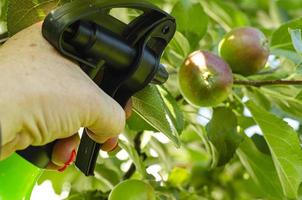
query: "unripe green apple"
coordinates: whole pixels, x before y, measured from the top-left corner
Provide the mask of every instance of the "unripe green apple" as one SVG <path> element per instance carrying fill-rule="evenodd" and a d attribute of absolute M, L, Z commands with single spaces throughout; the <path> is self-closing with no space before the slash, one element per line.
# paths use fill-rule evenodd
<path fill-rule="evenodd" d="M 244 75 L 250 75 L 254 74 L 260 70 L 263 69 L 267 61 L 269 54 L 269 47 L 268 42 L 264 34 L 259 30 L 255 28 L 251 27 L 242 27 L 233 30 L 226 34 L 219 44 L 219 54 L 230 66 L 233 72 Z"/>
<path fill-rule="evenodd" d="M 155 194 L 155 192 L 152 186 L 142 181 L 138 180 L 126 180 L 126 181 L 119 183 L 111 192 L 109 196 L 108 200 L 154 200 L 156 199 Z"/>
<path fill-rule="evenodd" d="M 178 79 L 180 90 L 185 99 L 190 103 L 196 106 L 205 106 L 203 107 L 215 106 L 217 105 L 226 99 L 231 91 L 233 83 L 233 79 L 232 72 L 230 68 L 227 63 L 217 56 L 209 52 L 205 51 L 197 51 L 189 55 L 183 64 L 180 68 L 178 74 Z"/>

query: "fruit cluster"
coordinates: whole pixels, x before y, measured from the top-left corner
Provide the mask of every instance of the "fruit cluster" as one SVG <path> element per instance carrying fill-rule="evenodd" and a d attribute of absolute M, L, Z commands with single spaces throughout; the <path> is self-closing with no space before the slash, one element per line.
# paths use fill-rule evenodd
<path fill-rule="evenodd" d="M 193 105 L 198 106 L 203 106 L 207 107 L 211 106 L 215 106 L 226 100 L 232 89 L 233 81 L 233 73 L 237 73 L 245 76 L 254 74 L 263 69 L 267 61 L 269 54 L 269 49 L 267 40 L 264 34 L 258 29 L 250 27 L 243 27 L 232 30 L 224 36 L 219 45 L 219 57 L 209 52 L 200 50 L 192 53 L 188 56 L 179 70 L 178 75 L 179 86 L 182 94 L 187 101 Z"/>

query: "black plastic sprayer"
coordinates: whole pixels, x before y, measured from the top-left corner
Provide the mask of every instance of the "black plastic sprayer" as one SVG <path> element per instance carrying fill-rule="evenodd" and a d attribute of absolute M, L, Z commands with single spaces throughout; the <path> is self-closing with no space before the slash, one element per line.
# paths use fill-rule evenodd
<path fill-rule="evenodd" d="M 158 8 L 144 1 L 138 0 L 96 0 L 92 1 L 84 0 L 69 3 L 51 12 L 46 18 L 43 24 L 42 32 L 44 37 L 61 53 L 68 58 L 78 61 L 81 67 L 94 81 L 98 86 L 114 99 L 123 107 L 125 106 L 130 97 L 147 86 L 149 83 L 160 84 L 164 83 L 168 78 L 168 74 L 163 65 L 160 64 L 160 59 L 165 48 L 174 35 L 176 28 L 175 20 L 170 15 Z M 101 145 L 91 140 L 84 129 L 75 164 L 86 175 L 93 175 L 96 161 Z M 47 166 L 51 158 L 52 149 L 56 141 L 41 147 L 30 147 L 17 153 L 42 169 Z M 110 14 L 112 9 L 120 9 L 126 8 L 135 10 L 141 14 L 128 23 L 123 22 Z"/>

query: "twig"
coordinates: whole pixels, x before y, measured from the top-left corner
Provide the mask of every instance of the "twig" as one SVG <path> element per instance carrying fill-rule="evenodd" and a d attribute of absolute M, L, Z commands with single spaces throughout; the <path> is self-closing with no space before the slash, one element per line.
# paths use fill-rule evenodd
<path fill-rule="evenodd" d="M 240 85 L 253 86 L 258 87 L 270 85 L 302 85 L 302 80 L 258 80 L 260 81 L 252 80 L 234 80 L 234 84 L 236 85 Z"/>

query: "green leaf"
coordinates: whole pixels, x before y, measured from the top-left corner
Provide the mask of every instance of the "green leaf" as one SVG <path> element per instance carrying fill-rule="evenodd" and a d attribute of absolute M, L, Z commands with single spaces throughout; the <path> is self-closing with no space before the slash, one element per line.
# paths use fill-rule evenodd
<path fill-rule="evenodd" d="M 77 170 L 74 166 L 69 166 L 65 171 L 61 173 L 56 171 L 44 171 L 44 172 L 41 176 L 38 181 L 38 184 L 42 184 L 44 181 L 49 180 L 51 181 L 54 190 L 57 194 L 61 194 L 64 188 L 64 185 L 69 184 L 71 185 L 71 189 L 78 192 L 89 191 L 99 190 L 100 191 L 106 192 L 112 189 L 113 185 L 110 184 L 108 180 L 104 180 L 104 181 L 100 179 L 100 175 L 96 172 L 96 177 L 87 177 L 85 176 Z"/>
<path fill-rule="evenodd" d="M 190 53 L 190 44 L 188 40 L 184 35 L 177 31 L 176 32 L 172 40 L 169 44 L 169 47 L 184 58 Z"/>
<path fill-rule="evenodd" d="M 56 171 L 51 171 L 45 170 L 38 180 L 37 183 L 39 185 L 43 183 L 44 181 L 49 180 L 51 181 L 52 185 L 53 188 L 56 193 L 60 195 L 63 190 L 63 188 L 64 184 L 69 183 L 76 179 L 77 176 L 79 176 L 79 172 L 75 170 L 76 169 L 72 166 L 68 168 L 64 171 L 65 172 L 60 173 Z"/>
<path fill-rule="evenodd" d="M 166 95 L 162 92 L 165 91 L 161 89 L 161 94 L 156 86 L 147 86 L 145 89 L 139 92 L 132 98 L 133 102 L 133 111 L 137 113 L 140 117 L 150 124 L 153 127 L 159 131 L 165 134 L 175 145 L 179 147 L 180 145 L 179 135 L 183 127 L 182 116 L 180 116 L 180 112 L 175 103 L 166 99 L 161 98 Z"/>
<path fill-rule="evenodd" d="M 225 165 L 233 156 L 238 146 L 242 140 L 242 136 L 237 132 L 237 119 L 234 113 L 230 109 L 223 107 L 217 107 L 219 108 L 214 108 L 213 112 L 213 116 L 211 120 L 207 125 L 206 128 L 209 140 L 215 147 L 218 152 L 219 158 L 217 164 L 219 166 Z"/>
<path fill-rule="evenodd" d="M 158 90 L 164 103 L 166 112 L 169 116 L 175 126 L 175 127 L 179 134 L 177 135 L 180 135 L 184 128 L 184 123 L 183 114 L 176 101 L 174 97 L 170 94 L 168 90 L 163 87 L 157 87 Z"/>
<path fill-rule="evenodd" d="M 164 58 L 166 58 L 170 65 L 174 67 L 175 68 L 179 68 L 183 63 L 185 59 L 188 55 L 190 52 L 190 44 L 188 40 L 183 34 L 178 31 L 177 30 L 172 40 L 165 51 Z"/>
<path fill-rule="evenodd" d="M 300 100 L 298 101 L 302 101 L 302 90 L 296 95 L 295 99 Z"/>
<path fill-rule="evenodd" d="M 289 29 L 298 29 L 302 27 L 302 18 L 298 18 L 283 24 L 275 31 L 274 31 L 272 35 L 270 44 L 272 49 L 277 49 L 275 48 L 281 49 L 294 50 L 293 44 L 292 43 L 290 34 L 288 32 Z"/>
<path fill-rule="evenodd" d="M 3 0 L 1 1 L 0 2 L 0 34 L 5 34 L 3 33 L 7 32 L 7 13 L 8 5 L 7 7 L 8 1 L 9 0 Z"/>
<path fill-rule="evenodd" d="M 297 86 L 293 85 L 285 85 L 279 84 L 281 85 L 275 85 L 264 87 L 261 88 L 262 91 L 260 91 L 264 94 L 265 94 L 267 89 L 276 93 L 278 93 L 285 96 L 290 97 L 294 97 L 298 95 L 300 93 L 301 89 L 300 90 Z"/>
<path fill-rule="evenodd" d="M 95 169 L 95 177 L 99 180 L 107 184 L 108 187 L 111 188 L 115 185 L 118 184 L 121 179 L 120 175 L 114 170 L 108 167 L 102 163 L 101 164 L 97 163 Z"/>
<path fill-rule="evenodd" d="M 255 125 L 256 124 L 253 118 L 244 116 L 245 115 L 239 115 L 241 116 L 237 116 L 237 118 L 238 124 L 241 128 L 246 129 L 250 127 Z"/>
<path fill-rule="evenodd" d="M 182 133 L 180 137 L 183 143 L 188 143 L 193 142 L 200 139 L 199 135 L 196 133 L 196 129 L 193 127 L 195 126 L 189 125 L 187 126 L 186 127 Z"/>
<path fill-rule="evenodd" d="M 246 15 L 238 9 L 235 5 L 228 2 L 225 2 L 217 0 L 206 1 L 200 0 L 201 4 L 204 6 L 205 10 L 206 13 L 215 21 L 227 31 L 229 31 L 234 28 L 236 27 L 243 26 L 247 26 L 249 25 L 249 21 Z"/>
<path fill-rule="evenodd" d="M 279 93 L 281 92 L 277 92 L 267 89 L 263 88 L 261 89 L 264 94 L 266 94 L 266 97 L 279 108 L 288 114 L 289 116 L 299 120 L 300 121 L 302 121 L 302 102 L 295 98 L 295 94 L 293 97 L 285 96 L 286 95 Z"/>
<path fill-rule="evenodd" d="M 220 155 L 213 143 L 209 140 L 206 128 L 202 126 L 198 126 L 197 125 L 193 126 L 196 132 L 201 139 L 203 144 L 205 147 L 206 152 L 211 156 L 210 163 L 209 163 L 211 168 L 212 168 L 216 167 L 218 162 L 219 162 L 220 156 Z"/>
<path fill-rule="evenodd" d="M 190 39 L 190 42 L 192 46 L 193 47 L 197 46 L 198 43 L 206 33 L 207 31 L 208 21 L 208 17 L 204 11 L 203 8 L 200 3 L 195 3 L 191 1 L 183 0 L 181 0 L 177 3 L 176 3 L 172 10 L 172 15 L 176 18 L 178 31 L 182 32 L 186 37 Z"/>
<path fill-rule="evenodd" d="M 245 137 L 244 142 L 242 142 L 236 152 L 245 168 L 262 193 L 269 199 L 276 199 L 274 200 L 285 199 L 282 193 L 282 189 L 272 158 L 269 156 L 260 152 L 253 143 L 249 137 Z"/>
<path fill-rule="evenodd" d="M 146 177 L 147 176 L 144 164 L 142 161 L 135 148 L 131 143 L 121 140 L 119 140 L 119 146 L 125 150 L 128 154 L 135 165 L 137 170 L 142 176 L 142 177 Z"/>
<path fill-rule="evenodd" d="M 302 52 L 302 42 L 301 33 L 301 29 L 290 29 L 289 27 L 289 31 L 293 45 L 296 51 L 301 54 Z"/>
<path fill-rule="evenodd" d="M 266 110 L 270 110 L 271 108 L 271 104 L 270 100 L 266 97 L 264 93 L 262 93 L 262 91 L 256 88 L 247 88 L 245 91 L 245 93 L 248 97 L 254 101 L 259 105 L 260 105 L 266 109 Z"/>
<path fill-rule="evenodd" d="M 144 130 L 156 131 L 156 129 L 149 124 L 143 119 L 135 112 L 134 111 L 129 119 L 127 119 L 127 124 L 129 128 L 130 129 L 134 131 L 146 131 Z"/>
<path fill-rule="evenodd" d="M 295 51 L 293 50 L 289 50 L 276 48 L 271 50 L 271 54 L 274 55 L 281 57 L 286 58 L 290 60 L 296 64 L 300 64 L 302 61 L 302 56 Z"/>
<path fill-rule="evenodd" d="M 265 73 L 261 74 L 261 73 L 250 76 L 249 75 L 249 79 L 256 80 L 270 80 L 283 79 L 287 78 L 295 73 L 297 68 L 297 64 L 288 59 L 282 58 L 280 60 L 279 58 L 280 65 L 279 63 L 278 68 L 274 69 L 274 71 L 273 72 Z M 298 60 L 298 57 L 297 58 Z"/>
<path fill-rule="evenodd" d="M 7 8 L 8 0 L 1 0 L 0 3 L 0 20 L 2 21 L 6 21 L 7 13 Z"/>
<path fill-rule="evenodd" d="M 298 0 L 289 0 L 285 1 L 277 1 L 278 5 L 283 8 L 287 10 L 295 10 L 301 8 L 302 4 L 302 2 Z"/>
<path fill-rule="evenodd" d="M 25 28 L 39 21 L 43 20 L 50 11 L 60 5 L 70 1 L 68 0 L 9 0 L 8 5 L 7 23 L 9 35 L 11 36 L 15 34 Z"/>
<path fill-rule="evenodd" d="M 246 105 L 252 113 L 253 117 L 261 129 L 271 152 L 275 167 L 277 171 L 279 179 L 281 183 L 284 195 L 289 198 L 297 198 L 297 194 L 299 186 L 302 180 L 302 153 L 297 133 L 285 122 L 274 115 L 268 112 L 264 109 L 253 102 L 249 101 Z"/>
<path fill-rule="evenodd" d="M 71 182 L 71 186 L 72 191 L 79 192 L 96 191 L 109 192 L 113 187 L 110 182 L 105 179 L 93 177 L 87 177 L 77 171 L 78 176 Z M 95 176 L 99 176 L 97 173 Z"/>

